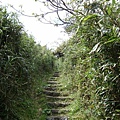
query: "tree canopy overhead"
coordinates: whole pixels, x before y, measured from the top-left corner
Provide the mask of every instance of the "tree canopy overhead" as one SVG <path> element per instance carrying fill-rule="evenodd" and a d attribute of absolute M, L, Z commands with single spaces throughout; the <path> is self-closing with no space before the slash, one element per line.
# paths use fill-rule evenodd
<path fill-rule="evenodd" d="M 83 18 L 89 14 L 105 15 L 103 14 L 105 14 L 109 16 L 113 12 L 112 10 L 116 5 L 119 9 L 119 1 L 117 0 L 102 0 L 104 1 L 98 0 L 33 0 L 36 2 L 37 6 L 39 9 L 39 11 L 35 12 L 34 10 L 31 14 L 27 14 L 24 10 L 23 6 L 22 5 L 18 6 L 21 8 L 19 9 L 15 8 L 13 5 L 9 5 L 14 9 L 19 13 L 20 13 L 25 16 L 31 17 L 35 17 L 41 22 L 47 24 L 53 24 L 57 26 L 60 25 L 73 24 L 77 23 L 74 21 L 79 18 Z M 79 19 L 79 21 L 82 21 L 84 19 Z"/>

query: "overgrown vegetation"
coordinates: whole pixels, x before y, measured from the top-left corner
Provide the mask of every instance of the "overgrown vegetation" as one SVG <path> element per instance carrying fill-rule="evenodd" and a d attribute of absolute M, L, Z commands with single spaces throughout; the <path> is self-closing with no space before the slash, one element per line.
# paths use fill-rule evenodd
<path fill-rule="evenodd" d="M 19 21 L 17 15 L 14 13 L 8 13 L 6 9 L 1 6 L 0 7 L 0 119 L 5 120 L 36 120 L 40 119 L 40 114 L 43 112 L 42 107 L 44 107 L 44 103 L 39 103 L 41 99 L 39 98 L 43 95 L 39 93 L 41 92 L 42 87 L 45 83 L 46 79 L 51 75 L 54 70 L 54 64 L 53 64 L 55 59 L 53 56 L 51 51 L 46 48 L 46 46 L 42 47 L 42 46 L 35 43 L 33 37 L 25 32 L 23 26 Z M 41 98 L 44 99 L 44 96 Z"/>
<path fill-rule="evenodd" d="M 46 119 L 44 114 L 47 110 L 44 96 L 41 92 L 47 78 L 50 74 L 54 68 L 54 63 L 56 63 L 59 68 L 59 71 L 61 71 L 60 81 L 63 83 L 63 87 L 60 89 L 66 89 L 65 92 L 69 91 L 71 97 L 75 98 L 74 99 L 69 107 L 72 111 L 68 114 L 73 118 L 79 120 L 119 120 L 120 116 L 120 13 L 120 3 L 115 0 L 94 0 L 88 1 L 80 0 L 72 0 L 67 4 L 62 0 L 57 1 L 47 0 L 47 4 L 43 2 L 47 7 L 52 6 L 52 12 L 48 12 L 47 14 L 42 14 L 42 18 L 48 14 L 53 12 L 57 12 L 58 18 L 61 20 L 62 24 L 66 24 L 65 29 L 67 33 L 73 36 L 66 42 L 59 46 L 55 52 L 55 54 L 59 53 L 62 54 L 62 57 L 55 61 L 55 59 L 52 55 L 50 50 L 45 47 L 35 44 L 34 39 L 32 36 L 27 35 L 18 19 L 17 20 L 16 14 L 12 13 L 8 14 L 6 10 L 1 7 L 0 12 L 0 59 L 0 75 L 0 118 L 4 120 L 31 120 Z M 58 12 L 63 10 L 68 12 L 66 19 L 61 19 Z"/>
<path fill-rule="evenodd" d="M 120 120 L 120 13 L 120 5 L 116 0 L 108 1 L 110 0 L 103 1 L 99 1 L 85 2 L 83 4 L 83 8 L 79 7 L 74 1 L 72 1 L 78 8 L 78 14 L 81 10 L 84 15 L 73 15 L 69 18 L 65 18 L 76 24 L 67 25 L 65 28 L 67 32 L 74 35 L 68 41 L 63 43 L 62 45 L 57 48 L 56 53 L 59 52 L 64 53 L 64 57 L 59 58 L 59 68 L 62 72 L 61 79 L 64 84 L 63 89 L 67 89 L 71 94 L 74 98 L 73 104 L 69 108 L 73 111 L 70 113 L 71 117 L 75 117 L 80 120 L 97 120 L 101 119 L 108 120 Z"/>

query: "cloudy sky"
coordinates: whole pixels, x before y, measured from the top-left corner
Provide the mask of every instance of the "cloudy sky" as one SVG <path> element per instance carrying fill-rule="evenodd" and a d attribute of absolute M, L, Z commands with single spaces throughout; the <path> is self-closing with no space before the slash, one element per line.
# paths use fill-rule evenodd
<path fill-rule="evenodd" d="M 65 30 L 61 27 L 56 27 L 53 25 L 48 24 L 44 24 L 38 21 L 36 18 L 28 17 L 21 15 L 19 17 L 20 20 L 23 24 L 28 34 L 32 34 L 35 38 L 35 40 L 38 44 L 39 43 L 44 46 L 45 45 L 47 45 L 48 48 L 53 48 L 53 49 L 57 46 L 63 41 L 68 39 L 67 33 L 66 35 L 63 31 Z M 33 1 L 35 0 L 0 0 L 1 1 L 0 4 L 5 5 L 10 4 L 14 6 L 15 8 L 19 10 L 21 5 L 22 5 L 22 9 L 24 10 L 26 14 L 31 15 L 33 12 L 40 13 L 41 9 L 43 11 L 48 10 L 40 4 L 39 4 L 35 2 Z M 55 18 L 55 15 L 53 14 L 52 13 L 50 17 L 53 19 Z M 9 11 L 15 11 L 11 8 L 9 8 Z"/>

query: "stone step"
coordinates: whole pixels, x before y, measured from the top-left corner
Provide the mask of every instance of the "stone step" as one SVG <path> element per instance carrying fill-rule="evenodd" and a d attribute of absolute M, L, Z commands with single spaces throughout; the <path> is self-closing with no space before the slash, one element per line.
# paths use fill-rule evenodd
<path fill-rule="evenodd" d="M 81 117 L 77 115 L 77 116 L 72 117 L 69 119 L 74 120 L 80 120 L 81 118 Z"/>
<path fill-rule="evenodd" d="M 57 82 L 59 80 L 51 78 L 50 80 L 49 78 L 49 81 L 53 81 Z"/>
<path fill-rule="evenodd" d="M 46 96 L 46 98 L 50 100 L 50 99 L 58 101 L 59 100 L 64 100 L 62 101 L 67 100 L 72 100 L 73 98 L 66 96 Z"/>
<path fill-rule="evenodd" d="M 52 91 L 56 91 L 58 89 L 56 87 L 52 87 L 46 86 L 48 87 L 44 87 L 44 90 Z"/>
<path fill-rule="evenodd" d="M 57 81 L 56 77 L 51 77 L 50 80 L 53 81 Z"/>
<path fill-rule="evenodd" d="M 56 97 L 61 96 L 61 97 L 64 96 L 69 96 L 69 93 L 65 93 L 56 91 L 52 90 L 54 91 L 50 90 L 43 90 L 43 93 L 47 95 L 53 97 L 54 97 L 58 96 Z"/>
<path fill-rule="evenodd" d="M 47 86 L 52 87 L 58 87 L 56 88 L 62 87 L 62 84 L 47 84 Z"/>
<path fill-rule="evenodd" d="M 65 109 L 66 106 L 70 105 L 71 98 L 69 97 L 69 93 L 66 91 L 61 92 L 63 91 L 60 88 L 63 86 L 61 82 L 60 84 L 57 78 L 58 77 L 60 76 L 59 72 L 55 72 L 53 76 L 53 77 L 50 78 L 48 82 L 47 80 L 47 85 L 48 86 L 44 87 L 43 93 L 46 94 L 47 101 L 48 101 L 47 103 L 50 113 L 46 119 L 47 120 L 68 120 L 68 117 L 64 115 L 66 114 L 66 113 L 70 111 L 69 109 Z"/>
<path fill-rule="evenodd" d="M 59 72 L 55 72 L 53 76 L 54 77 L 59 77 Z"/>
<path fill-rule="evenodd" d="M 52 115 L 59 114 L 67 114 L 65 113 L 70 112 L 70 110 L 68 109 L 50 109 Z"/>
<path fill-rule="evenodd" d="M 68 117 L 66 116 L 50 116 L 45 119 L 47 120 L 68 120 Z"/>
<path fill-rule="evenodd" d="M 46 82 L 48 83 L 46 84 L 60 84 L 60 83 L 56 81 L 52 81 L 50 80 Z"/>
<path fill-rule="evenodd" d="M 49 106 L 53 108 L 61 107 L 65 107 L 71 104 L 68 102 L 64 103 L 66 102 L 49 102 L 47 103 L 48 105 Z"/>
<path fill-rule="evenodd" d="M 61 93 L 54 91 L 43 90 L 43 93 L 50 96 L 60 96 L 61 94 Z"/>

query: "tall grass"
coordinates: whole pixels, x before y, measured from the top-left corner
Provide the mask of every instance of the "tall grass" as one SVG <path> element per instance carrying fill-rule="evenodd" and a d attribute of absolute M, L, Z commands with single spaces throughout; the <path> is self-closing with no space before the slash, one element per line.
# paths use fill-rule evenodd
<path fill-rule="evenodd" d="M 119 11 L 120 13 L 119 5 L 120 5 L 117 1 L 113 0 L 112 2 L 108 1 L 97 1 L 93 1 L 90 3 L 84 2 L 84 5 L 88 5 L 80 12 L 86 13 L 85 16 L 73 16 L 75 25 L 67 25 L 65 30 L 69 32 L 71 31 L 73 35 L 68 42 L 65 43 L 57 48 L 56 52 L 60 52 L 64 53 L 64 57 L 59 59 L 60 70 L 62 71 L 61 78 L 64 84 L 63 88 L 68 90 L 74 98 L 73 104 L 69 107 L 73 111 L 69 114 L 77 119 L 84 120 L 88 119 L 91 120 L 97 120 L 101 119 L 108 120 L 119 120 L 120 116 L 120 73 L 119 75 L 120 69 L 120 33 L 119 35 L 120 28 Z"/>
<path fill-rule="evenodd" d="M 37 93 L 39 88 L 41 88 L 42 83 L 44 79 L 48 79 L 46 78 L 54 71 L 54 67 L 53 63 L 55 59 L 52 54 L 52 52 L 45 47 L 38 45 L 34 42 L 34 38 L 26 33 L 22 25 L 19 21 L 16 14 L 14 13 L 8 13 L 6 9 L 0 6 L 0 119 L 5 120 L 30 120 L 39 119 L 38 113 L 39 108 L 38 107 L 38 100 L 36 100 Z"/>

